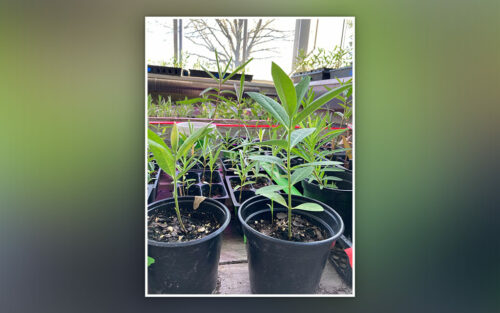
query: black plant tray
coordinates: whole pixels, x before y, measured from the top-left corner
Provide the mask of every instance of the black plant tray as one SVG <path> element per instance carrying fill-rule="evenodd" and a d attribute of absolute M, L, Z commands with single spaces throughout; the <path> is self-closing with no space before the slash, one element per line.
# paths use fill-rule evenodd
<path fill-rule="evenodd" d="M 180 76 L 183 71 L 181 68 L 172 67 L 160 66 L 152 65 L 148 65 L 147 68 L 148 69 L 148 73 L 157 74 L 167 75 L 176 76 Z M 187 71 L 184 70 L 184 74 L 187 74 Z"/>
<path fill-rule="evenodd" d="M 158 190 L 158 186 L 160 178 L 161 170 L 157 164 L 156 163 L 155 168 L 157 171 L 157 172 L 153 179 L 151 183 L 148 184 L 148 204 L 154 202 L 156 199 L 157 192 Z"/>
<path fill-rule="evenodd" d="M 192 77 L 203 77 L 210 78 L 210 74 L 209 76 L 205 71 L 201 70 L 198 70 L 192 69 L 190 70 L 189 71 L 189 75 Z M 237 80 L 237 81 L 241 80 L 241 74 L 235 74 L 228 80 Z M 253 75 L 251 75 L 245 74 L 245 81 L 250 82 L 252 81 Z M 214 77 L 219 78 L 219 73 L 217 72 L 210 72 Z M 226 76 L 224 77 L 226 77 L 230 74 L 226 74 Z"/>
<path fill-rule="evenodd" d="M 350 67 L 345 67 L 337 69 L 333 69 L 329 71 L 329 78 L 331 79 L 348 77 L 352 77 L 352 66 L 348 66 Z"/>
<path fill-rule="evenodd" d="M 330 79 L 330 68 L 319 68 L 321 69 L 310 70 L 312 71 L 300 72 L 296 73 L 291 77 L 294 78 L 300 78 L 309 76 L 311 77 L 311 81 L 316 81 Z"/>
<path fill-rule="evenodd" d="M 186 174 L 192 178 L 196 178 L 195 182 L 188 190 L 186 195 L 195 196 L 204 196 L 208 198 L 209 188 L 210 190 L 210 184 L 201 182 L 201 178 L 204 171 L 190 171 Z M 212 192 L 219 191 L 222 195 L 217 197 L 211 196 L 211 198 L 220 202 L 225 205 L 229 199 L 229 195 L 221 176 L 220 172 L 216 170 L 213 173 Z M 210 178 L 210 171 L 209 170 L 205 171 L 206 178 L 204 179 L 209 180 Z"/>
<path fill-rule="evenodd" d="M 350 286 L 352 286 L 352 269 L 350 265 L 349 257 L 347 255 L 344 250 L 348 248 L 352 248 L 352 242 L 347 238 L 343 235 L 341 235 L 334 246 L 330 252 L 329 259 L 332 264 L 338 273 L 345 282 Z"/>

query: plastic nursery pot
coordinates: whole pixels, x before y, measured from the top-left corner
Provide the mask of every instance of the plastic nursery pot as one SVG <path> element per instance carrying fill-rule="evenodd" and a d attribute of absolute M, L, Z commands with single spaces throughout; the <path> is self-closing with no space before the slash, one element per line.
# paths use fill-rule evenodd
<path fill-rule="evenodd" d="M 210 199 L 205 199 L 199 206 L 198 210 L 213 213 L 221 227 L 206 237 L 192 241 L 171 243 L 148 240 L 148 255 L 156 260 L 148 268 L 148 290 L 150 294 L 211 294 L 216 287 L 218 268 L 222 239 L 222 233 L 230 221 L 230 212 L 224 205 L 217 201 Z M 152 203 L 148 207 L 148 215 L 158 210 L 174 210 L 174 198 L 169 198 Z M 184 212 L 192 209 L 195 196 L 178 197 L 180 209 Z"/>
<path fill-rule="evenodd" d="M 345 226 L 345 235 L 352 237 L 352 172 L 347 171 L 343 172 L 335 172 L 333 175 L 343 180 L 335 182 L 338 188 L 336 189 L 325 187 L 321 189 L 317 182 L 309 182 L 306 180 L 302 181 L 303 192 L 304 196 L 316 199 L 335 209 L 341 216 Z"/>
<path fill-rule="evenodd" d="M 250 284 L 252 293 L 263 294 L 310 294 L 316 292 L 329 254 L 330 248 L 341 235 L 344 228 L 341 217 L 331 208 L 325 204 L 315 200 L 300 196 L 293 196 L 292 201 L 294 206 L 308 202 L 313 202 L 323 206 L 325 210 L 321 212 L 310 212 L 295 210 L 292 214 L 298 214 L 306 218 L 312 223 L 326 230 L 329 235 L 327 239 L 314 242 L 295 242 L 278 239 L 262 234 L 247 224 L 253 219 L 270 218 L 270 210 L 267 204 L 271 201 L 263 196 L 256 196 L 249 199 L 242 204 L 238 212 L 238 217 L 242 225 L 247 242 L 246 246 L 247 250 Z M 286 207 L 274 205 L 274 213 L 287 212 Z"/>

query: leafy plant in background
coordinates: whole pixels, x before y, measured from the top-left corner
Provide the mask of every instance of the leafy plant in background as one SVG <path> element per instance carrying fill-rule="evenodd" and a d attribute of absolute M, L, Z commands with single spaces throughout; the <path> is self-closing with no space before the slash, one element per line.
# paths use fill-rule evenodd
<path fill-rule="evenodd" d="M 349 88 L 337 97 L 340 101 L 337 103 L 343 108 L 343 112 L 336 112 L 333 114 L 340 116 L 341 120 L 339 126 L 340 127 L 348 126 L 346 125 L 350 122 L 352 115 L 352 88 Z M 332 148 L 334 149 L 338 146 L 340 139 L 343 143 L 343 145 L 346 150 L 346 157 L 352 160 L 352 153 L 350 148 L 350 144 L 345 136 L 341 136 L 335 138 L 332 142 Z M 352 85 L 352 78 L 344 82 L 337 78 L 337 80 L 340 86 Z M 329 91 L 332 89 L 326 86 L 324 87 Z"/>
<path fill-rule="evenodd" d="M 309 76 L 303 79 L 295 87 L 291 80 L 283 70 L 273 62 L 271 71 L 276 90 L 280 100 L 281 104 L 266 96 L 258 93 L 250 92 L 248 94 L 276 119 L 285 131 L 286 138 L 265 141 L 258 144 L 276 145 L 285 150 L 287 162 L 285 168 L 288 184 L 287 186 L 273 185 L 260 188 L 256 193 L 264 196 L 288 208 L 288 237 L 292 238 L 292 210 L 320 211 L 324 210 L 321 206 L 315 203 L 304 203 L 294 207 L 292 205 L 292 196 L 291 191 L 293 185 L 309 177 L 314 169 L 315 165 L 333 165 L 332 161 L 327 161 L 308 163 L 303 164 L 292 167 L 290 161 L 292 154 L 292 149 L 306 137 L 312 134 L 316 128 L 306 128 L 296 129 L 297 124 L 298 125 L 317 109 L 351 86 L 343 86 L 324 94 L 299 112 L 298 108 L 308 89 L 310 80 Z M 282 159 L 272 156 L 254 156 L 252 159 L 284 166 Z M 285 189 L 288 195 L 288 201 L 285 200 L 281 194 L 276 192 Z"/>
<path fill-rule="evenodd" d="M 296 59 L 294 72 L 299 72 L 310 71 L 316 69 L 323 68 L 327 68 L 336 69 L 341 67 L 347 65 L 346 57 L 349 53 L 349 51 L 337 46 L 332 50 L 327 50 L 323 48 L 318 48 L 317 51 L 313 50 L 309 54 L 302 50 L 300 50 L 298 55 Z"/>
<path fill-rule="evenodd" d="M 193 132 L 181 143 L 179 139 L 179 133 L 177 125 L 176 123 L 172 128 L 170 139 L 170 147 L 167 146 L 163 139 L 150 129 L 148 129 L 148 144 L 160 168 L 173 178 L 173 182 L 174 186 L 173 191 L 173 195 L 175 203 L 175 210 L 179 224 L 183 232 L 187 231 L 182 221 L 178 201 L 178 194 L 177 189 L 179 178 L 178 172 L 182 170 L 181 166 L 179 164 L 179 160 L 188 153 L 198 139 L 206 135 L 210 130 L 208 125 Z"/>
<path fill-rule="evenodd" d="M 194 183 L 195 179 L 188 179 L 187 176 L 188 171 L 194 166 L 197 162 L 196 156 L 192 153 L 189 152 L 184 155 L 179 157 L 178 168 L 178 175 L 180 178 L 180 186 L 181 196 L 187 195 L 187 192 Z M 185 140 L 186 136 L 181 134 L 182 139 Z"/>
<path fill-rule="evenodd" d="M 239 158 L 234 169 L 234 173 L 239 177 L 240 181 L 239 185 L 235 186 L 234 189 L 235 191 L 240 189 L 239 199 L 239 203 L 241 203 L 243 187 L 255 183 L 253 180 L 249 180 L 250 174 L 253 168 L 256 164 L 256 162 L 251 162 L 245 157 L 245 153 L 244 149 L 239 149 L 238 154 Z"/>
<path fill-rule="evenodd" d="M 212 186 L 213 180 L 213 173 L 216 169 L 216 164 L 219 158 L 219 156 L 223 148 L 223 144 L 220 144 L 219 147 L 210 145 L 209 147 L 208 156 L 209 160 L 208 161 L 208 165 L 210 172 L 209 193 L 209 197 L 211 197 Z"/>
<path fill-rule="evenodd" d="M 216 117 L 218 108 L 220 103 L 231 103 L 230 99 L 223 96 L 223 94 L 231 94 L 237 97 L 237 94 L 230 90 L 223 90 L 221 86 L 240 71 L 244 69 L 247 64 L 253 59 L 251 58 L 242 64 L 232 71 L 228 72 L 232 59 L 228 61 L 225 67 L 220 63 L 219 58 L 217 51 L 215 51 L 216 64 L 217 70 L 217 77 L 208 70 L 203 66 L 202 68 L 217 85 L 216 87 L 209 87 L 204 90 L 200 93 L 200 96 L 204 96 L 204 98 L 196 98 L 188 100 L 192 103 L 199 102 L 205 102 L 208 100 L 215 102 L 214 111 L 212 117 Z M 217 93 L 208 93 L 211 91 L 215 91 Z"/>
<path fill-rule="evenodd" d="M 300 143 L 296 147 L 292 149 L 293 153 L 303 158 L 306 162 L 313 163 L 319 163 L 326 160 L 326 157 L 331 154 L 345 150 L 346 149 L 330 150 L 320 150 L 323 146 L 334 138 L 340 135 L 346 131 L 345 129 L 339 129 L 333 130 L 329 129 L 325 131 L 327 126 L 326 117 L 322 117 L 318 116 L 314 117 L 308 116 L 306 122 L 301 123 L 301 127 L 314 128 L 315 130 Z M 325 187 L 336 188 L 335 181 L 340 181 L 341 179 L 334 176 L 327 176 L 332 172 L 344 171 L 333 166 L 315 165 L 312 173 L 312 177 L 308 180 L 311 181 L 316 180 L 321 188 Z M 335 164 L 343 164 L 340 162 L 332 162 Z"/>

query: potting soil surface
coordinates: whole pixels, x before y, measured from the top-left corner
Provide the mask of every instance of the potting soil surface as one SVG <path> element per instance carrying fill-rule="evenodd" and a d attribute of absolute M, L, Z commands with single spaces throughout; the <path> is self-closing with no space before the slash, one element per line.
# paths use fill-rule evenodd
<path fill-rule="evenodd" d="M 251 294 L 248 269 L 247 255 L 243 238 L 236 230 L 232 222 L 224 231 L 220 259 L 219 263 L 217 287 L 214 293 L 219 294 Z M 344 294 L 348 295 L 352 294 L 352 288 L 340 277 L 331 263 L 327 261 L 326 265 L 321 278 L 319 290 L 316 294 Z"/>

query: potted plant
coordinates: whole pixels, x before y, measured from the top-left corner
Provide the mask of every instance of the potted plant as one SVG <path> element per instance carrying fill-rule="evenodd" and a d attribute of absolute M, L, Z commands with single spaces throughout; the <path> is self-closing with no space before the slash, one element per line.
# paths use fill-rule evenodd
<path fill-rule="evenodd" d="M 331 208 L 325 204 L 309 198 L 292 195 L 292 185 L 310 177 L 315 165 L 332 165 L 331 161 L 316 162 L 301 164 L 292 167 L 291 163 L 292 149 L 315 130 L 314 128 L 295 129 L 308 116 L 325 103 L 339 94 L 349 86 L 344 86 L 326 93 L 299 111 L 300 106 L 309 86 L 310 78 L 303 79 L 296 86 L 281 68 L 272 62 L 272 76 L 281 104 L 270 98 L 258 93 L 247 93 L 276 119 L 285 132 L 286 137 L 282 139 L 273 139 L 255 144 L 278 146 L 285 150 L 287 186 L 273 185 L 258 189 L 256 193 L 261 195 L 249 199 L 243 203 L 238 212 L 238 216 L 246 236 L 251 289 L 253 293 L 312 293 L 316 292 L 331 247 L 343 231 L 343 223 L 339 215 Z M 282 159 L 267 155 L 252 158 L 261 162 L 284 166 Z M 283 196 L 279 191 L 286 191 L 287 201 Z M 271 213 L 271 199 L 274 203 Z"/>
<path fill-rule="evenodd" d="M 329 165 L 317 165 L 313 167 L 313 171 L 311 176 L 301 182 L 304 196 L 316 199 L 334 208 L 339 213 L 343 220 L 345 228 L 345 235 L 352 236 L 352 175 L 350 171 L 346 171 L 341 167 L 337 166 L 344 163 L 338 161 L 334 161 Z M 295 148 L 294 153 L 298 155 L 307 162 L 321 164 L 321 161 L 325 161 L 327 156 L 346 150 L 345 148 L 333 150 L 321 150 L 322 146 L 345 133 L 347 129 L 340 129 L 323 131 L 327 126 L 325 118 L 317 117 L 316 118 L 308 117 L 307 122 L 302 124 L 316 129 L 312 134 L 308 136 Z"/>
<path fill-rule="evenodd" d="M 166 145 L 162 138 L 150 129 L 148 131 L 148 144 L 156 159 L 160 168 L 173 178 L 173 198 L 166 199 L 155 202 L 148 206 L 148 256 L 156 261 L 148 266 L 148 293 L 163 294 L 168 293 L 185 294 L 211 293 L 216 287 L 218 262 L 220 257 L 221 239 L 222 233 L 229 223 L 230 219 L 230 213 L 224 205 L 214 200 L 191 196 L 179 197 L 177 187 L 179 176 L 183 173 L 178 161 L 190 151 L 198 139 L 206 135 L 209 131 L 208 125 L 199 129 L 186 136 L 183 142 L 179 139 L 177 124 L 173 125 L 170 138 L 170 148 Z"/>

